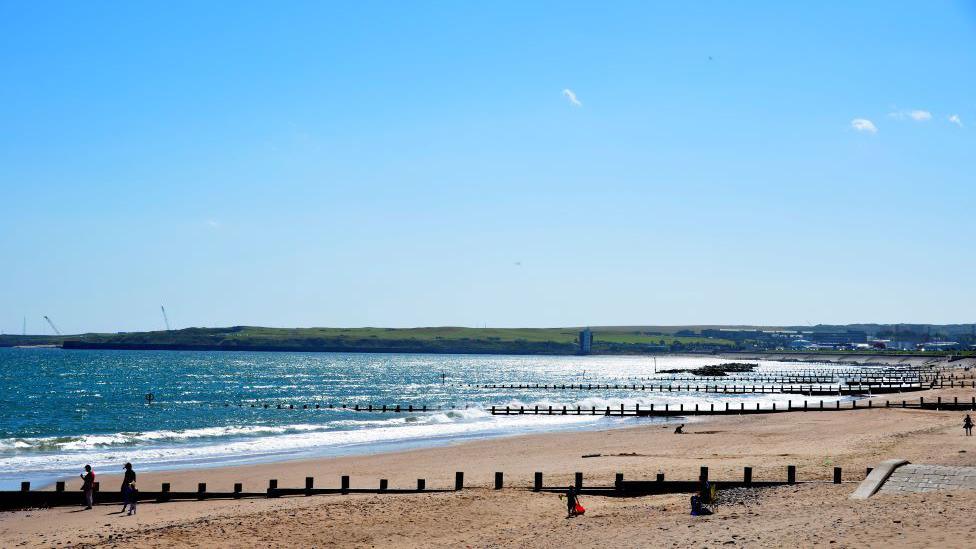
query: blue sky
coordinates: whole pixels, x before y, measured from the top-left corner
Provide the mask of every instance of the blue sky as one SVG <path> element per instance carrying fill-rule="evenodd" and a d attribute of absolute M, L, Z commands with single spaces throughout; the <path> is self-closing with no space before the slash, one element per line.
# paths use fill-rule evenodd
<path fill-rule="evenodd" d="M 459 325 L 520 326 L 723 323 L 974 322 L 976 306 L 973 212 L 976 201 L 976 6 L 973 2 L 745 3 L 404 2 L 310 3 L 4 3 L 0 5 L 0 330 L 45 333 L 45 313 L 65 332 L 160 329 L 159 304 L 165 304 L 175 326 L 373 326 Z"/>

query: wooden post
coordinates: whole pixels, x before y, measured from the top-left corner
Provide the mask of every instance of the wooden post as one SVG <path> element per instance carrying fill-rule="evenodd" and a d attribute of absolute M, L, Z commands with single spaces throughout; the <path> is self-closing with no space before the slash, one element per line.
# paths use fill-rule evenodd
<path fill-rule="evenodd" d="M 198 483 L 197 494 L 197 500 L 201 500 L 205 499 L 205 497 L 207 485 L 206 483 Z"/>
<path fill-rule="evenodd" d="M 752 481 L 753 469 L 749 466 L 745 466 L 743 472 L 743 480 L 745 485 L 751 485 Z"/>
<path fill-rule="evenodd" d="M 267 491 L 267 497 L 271 498 L 272 497 L 278 497 L 275 493 L 277 489 L 278 483 L 277 479 L 269 479 L 269 485 Z"/>
<path fill-rule="evenodd" d="M 417 492 L 421 492 L 425 490 L 425 479 L 417 479 Z"/>
<path fill-rule="evenodd" d="M 464 473 L 459 471 L 455 475 L 455 491 L 459 491 L 463 489 L 463 483 Z"/>
<path fill-rule="evenodd" d="M 708 480 L 708 467 L 706 466 L 701 466 L 700 469 L 700 474 L 699 481 L 702 482 L 707 482 Z"/>
<path fill-rule="evenodd" d="M 503 487 L 503 472 L 495 472 L 494 481 L 494 490 L 501 490 Z"/>
<path fill-rule="evenodd" d="M 342 475 L 341 478 L 341 486 L 340 488 L 341 494 L 349 494 L 349 489 L 350 479 L 348 475 Z"/>
<path fill-rule="evenodd" d="M 533 491 L 538 492 L 542 489 L 543 485 L 543 472 L 534 472 L 534 478 Z"/>
<path fill-rule="evenodd" d="M 577 491 L 581 489 L 583 485 L 583 473 L 581 472 L 576 472 L 575 475 L 575 486 L 577 490 Z"/>
<path fill-rule="evenodd" d="M 170 483 L 166 482 L 161 484 L 161 493 L 159 497 L 159 501 L 164 502 L 169 500 Z"/>
<path fill-rule="evenodd" d="M 30 482 L 28 481 L 22 481 L 21 484 L 21 492 L 29 492 L 30 490 Z"/>
<path fill-rule="evenodd" d="M 388 480 L 386 479 L 380 479 L 379 492 L 383 492 L 387 491 L 388 487 Z"/>
<path fill-rule="evenodd" d="M 63 481 L 57 481 L 56 484 L 56 492 L 60 493 L 65 491 L 65 482 Z"/>
<path fill-rule="evenodd" d="M 314 477 L 309 476 L 305 478 L 305 492 L 306 496 L 311 495 L 314 485 Z"/>
<path fill-rule="evenodd" d="M 787 468 L 787 483 L 791 485 L 796 483 L 796 465 L 789 465 Z"/>
<path fill-rule="evenodd" d="M 243 490 L 243 486 L 242 483 L 235 483 L 234 486 L 234 497 L 235 499 L 239 499 Z"/>
<path fill-rule="evenodd" d="M 836 484 L 841 484 L 842 480 L 842 468 L 840 467 L 834 467 L 833 472 L 833 483 Z"/>
<path fill-rule="evenodd" d="M 616 473 L 615 476 L 615 490 L 622 490 L 622 486 L 623 480 L 624 477 L 622 473 Z"/>
<path fill-rule="evenodd" d="M 663 483 L 665 478 L 665 477 L 664 473 L 657 473 L 656 476 L 656 482 Z"/>

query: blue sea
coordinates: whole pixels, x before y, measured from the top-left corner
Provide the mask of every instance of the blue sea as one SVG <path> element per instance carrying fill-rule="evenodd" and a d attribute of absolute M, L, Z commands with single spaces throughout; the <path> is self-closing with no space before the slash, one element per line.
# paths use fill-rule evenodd
<path fill-rule="evenodd" d="M 25 479 L 39 486 L 78 472 L 86 463 L 108 471 L 129 460 L 143 470 L 201 467 L 396 450 L 541 431 L 614 428 L 661 420 L 594 416 L 490 416 L 490 405 L 577 407 L 693 403 L 784 402 L 795 395 L 709 395 L 674 392 L 502 390 L 477 388 L 480 383 L 623 383 L 655 376 L 655 359 L 646 357 L 591 356 L 585 357 L 383 354 L 62 350 L 50 348 L 0 348 L 0 489 L 12 489 Z M 656 369 L 694 367 L 728 361 L 719 357 L 658 357 Z M 440 411 L 388 414 L 352 411 L 354 404 L 442 407 Z M 760 362 L 762 371 L 798 368 L 803 364 Z"/>

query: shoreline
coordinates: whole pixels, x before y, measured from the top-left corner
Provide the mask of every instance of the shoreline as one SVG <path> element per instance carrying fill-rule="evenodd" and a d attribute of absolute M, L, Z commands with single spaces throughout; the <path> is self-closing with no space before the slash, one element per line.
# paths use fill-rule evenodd
<path fill-rule="evenodd" d="M 455 470 L 431 470 L 427 461 L 440 462 L 443 455 L 481 456 L 485 453 L 498 456 L 500 449 L 517 453 L 519 447 L 561 447 L 561 458 L 573 462 L 573 454 L 586 465 L 592 464 L 582 455 L 605 452 L 584 450 L 565 452 L 567 448 L 598 447 L 605 439 L 633 440 L 636 433 L 648 433 L 657 437 L 659 430 L 668 434 L 676 424 L 686 424 L 686 432 L 693 426 L 700 431 L 703 425 L 722 424 L 741 425 L 747 432 L 752 422 L 764 424 L 775 418 L 786 418 L 786 423 L 798 423 L 804 418 L 814 418 L 826 422 L 835 420 L 839 423 L 857 423 L 863 414 L 868 415 L 881 411 L 885 413 L 952 414 L 959 415 L 963 412 L 939 412 L 882 407 L 885 400 L 915 399 L 959 396 L 968 399 L 973 395 L 973 389 L 950 389 L 946 388 L 885 395 L 861 399 L 875 403 L 874 409 L 819 413 L 815 410 L 786 412 L 778 414 L 711 416 L 677 416 L 669 418 L 613 418 L 613 422 L 638 420 L 641 424 L 589 428 L 573 428 L 524 433 L 515 433 L 471 440 L 445 440 L 442 444 L 413 448 L 404 448 L 331 456 L 285 458 L 253 463 L 209 466 L 205 467 L 149 470 L 140 474 L 140 483 L 151 483 L 150 489 L 162 482 L 169 482 L 174 490 L 195 491 L 199 482 L 206 482 L 216 490 L 229 489 L 237 482 L 245 483 L 245 490 L 265 490 L 269 479 L 277 479 L 281 487 L 302 487 L 306 476 L 324 479 L 325 484 L 315 483 L 320 487 L 338 487 L 339 477 L 345 474 L 342 470 L 357 471 L 373 470 L 376 477 L 371 479 L 361 473 L 355 476 L 367 487 L 373 487 L 382 478 L 388 478 L 393 489 L 395 480 L 399 479 L 404 487 L 413 487 L 417 478 L 426 478 L 428 488 L 452 488 Z M 528 464 L 514 464 L 516 482 L 523 487 L 531 486 L 534 473 L 541 470 Z M 486 469 L 469 476 L 469 471 L 465 471 L 466 485 L 471 478 L 478 479 L 472 485 L 487 487 L 493 483 L 494 472 Z M 391 471 L 399 476 L 382 476 L 382 469 L 364 468 L 364 464 L 384 464 L 389 462 L 399 464 Z M 99 480 L 107 478 L 110 485 L 121 473 L 107 472 L 99 474 Z M 570 479 L 578 469 L 557 472 L 557 478 Z M 414 473 L 400 465 L 404 461 L 420 464 Z M 64 477 L 56 480 L 77 481 L 77 477 Z M 40 489 L 51 489 L 53 481 Z M 688 479 L 694 479 L 694 472 L 689 472 Z M 704 434 L 713 434 L 709 427 Z M 828 478 L 826 468 L 822 478 Z"/>
<path fill-rule="evenodd" d="M 235 482 L 243 482 L 245 491 L 264 491 L 273 477 L 280 487 L 303 487 L 306 475 L 315 477 L 315 487 L 338 487 L 340 475 L 350 475 L 350 487 L 375 487 L 380 479 L 388 479 L 390 488 L 414 487 L 421 477 L 430 489 L 453 487 L 455 470 L 465 472 L 465 489 L 459 492 L 393 495 L 336 495 L 140 504 L 136 517 L 119 516 L 116 505 L 101 505 L 86 513 L 71 507 L 0 513 L 0 546 L 74 544 L 109 545 L 122 542 L 134 547 L 203 545 L 210 546 L 384 546 L 397 547 L 487 545 L 556 547 L 570 536 L 585 547 L 615 541 L 626 546 L 649 535 L 667 545 L 721 545 L 715 536 L 733 533 L 747 546 L 780 546 L 802 533 L 804 546 L 820 545 L 838 538 L 842 546 L 863 544 L 865 539 L 914 546 L 924 545 L 933 533 L 960 532 L 941 546 L 953 547 L 952 539 L 966 539 L 976 528 L 961 520 L 943 527 L 946 510 L 976 508 L 976 492 L 956 492 L 952 495 L 887 495 L 852 504 L 847 498 L 870 467 L 895 456 L 916 463 L 976 466 L 976 437 L 962 437 L 960 412 L 877 408 L 848 413 L 798 412 L 757 416 L 721 416 L 687 424 L 684 435 L 674 435 L 672 425 L 655 424 L 595 431 L 532 434 L 391 453 L 174 472 L 141 472 L 138 481 L 141 490 L 156 490 L 160 482 L 170 482 L 173 490 L 195 491 L 198 482 L 207 482 L 208 491 L 230 490 Z M 755 496 L 762 506 L 718 508 L 713 518 L 688 517 L 686 494 L 629 498 L 585 497 L 586 518 L 566 521 L 564 504 L 554 495 L 528 491 L 535 471 L 543 471 L 545 486 L 566 486 L 579 471 L 589 485 L 612 485 L 617 472 L 629 480 L 652 479 L 661 471 L 671 480 L 693 480 L 704 465 L 715 480 L 741 478 L 743 467 L 752 467 L 755 480 L 782 479 L 787 465 L 795 465 L 800 486 L 763 490 Z M 972 398 L 973 389 L 927 391 L 925 397 Z M 99 478 L 105 491 L 114 490 L 120 476 L 102 473 Z M 829 484 L 834 466 L 843 467 L 844 485 Z M 504 472 L 505 490 L 492 490 L 495 472 Z M 733 529 L 691 528 L 706 521 Z M 891 528 L 892 521 L 921 527 L 912 529 Z M 66 490 L 75 491 L 80 480 L 72 480 Z M 887 521 L 882 527 L 875 524 L 879 516 Z"/>
<path fill-rule="evenodd" d="M 283 467 L 289 464 L 310 463 L 342 459 L 356 459 L 374 456 L 390 455 L 497 441 L 508 439 L 530 438 L 538 436 L 633 429 L 652 425 L 669 425 L 699 421 L 701 418 L 627 418 L 611 418 L 609 424 L 600 427 L 597 422 L 584 424 L 568 424 L 561 427 L 465 437 L 437 437 L 422 439 L 407 439 L 332 447 L 312 448 L 295 452 L 298 456 L 292 457 L 279 453 L 271 453 L 254 456 L 233 456 L 224 460 L 195 463 L 182 465 L 178 462 L 161 464 L 145 470 L 145 476 L 160 477 L 181 476 L 192 471 L 218 471 L 224 469 L 259 468 L 272 468 Z M 76 476 L 53 476 L 48 481 L 31 482 L 39 490 L 52 490 L 58 481 L 71 482 L 77 480 Z M 119 473 L 102 473 L 96 470 L 99 479 L 121 477 Z M 12 489 L 20 484 L 19 480 L 12 484 Z M 612 425 L 621 422 L 632 423 L 625 425 Z M 601 416 L 596 416 L 601 420 L 608 419 Z M 634 425 L 637 420 L 643 425 Z M 195 481 L 191 486 L 196 487 Z"/>

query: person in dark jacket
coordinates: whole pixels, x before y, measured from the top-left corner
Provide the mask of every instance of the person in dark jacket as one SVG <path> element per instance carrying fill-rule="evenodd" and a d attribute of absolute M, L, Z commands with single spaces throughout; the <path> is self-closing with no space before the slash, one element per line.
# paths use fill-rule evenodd
<path fill-rule="evenodd" d="M 82 490 L 84 494 L 85 506 L 85 510 L 91 510 L 93 506 L 93 498 L 95 475 L 90 464 L 86 464 L 84 474 L 79 475 L 83 481 Z"/>
<path fill-rule="evenodd" d="M 970 415 L 966 414 L 963 425 L 965 432 L 966 436 L 972 436 L 973 422 Z"/>
<path fill-rule="evenodd" d="M 133 500 L 133 487 L 136 480 L 136 474 L 133 469 L 132 464 L 127 462 L 124 466 L 124 476 L 121 487 L 123 506 L 121 512 L 124 513 L 128 507 L 135 508 L 135 503 Z"/>
<path fill-rule="evenodd" d="M 577 492 L 575 485 L 570 485 L 568 489 L 566 494 L 568 515 L 567 518 L 576 516 Z"/>

